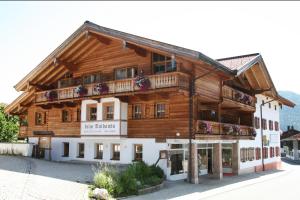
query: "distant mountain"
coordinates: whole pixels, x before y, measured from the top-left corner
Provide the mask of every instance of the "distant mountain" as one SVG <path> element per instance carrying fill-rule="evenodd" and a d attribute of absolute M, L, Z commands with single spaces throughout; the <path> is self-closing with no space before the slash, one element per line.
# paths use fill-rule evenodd
<path fill-rule="evenodd" d="M 300 130 L 300 94 L 295 93 L 290 91 L 279 91 L 279 94 L 284 97 L 294 102 L 297 105 L 293 108 L 287 107 L 288 106 L 283 106 L 282 110 L 280 110 L 280 124 L 281 128 L 283 131 L 287 130 L 287 126 L 294 126 L 294 129 Z"/>

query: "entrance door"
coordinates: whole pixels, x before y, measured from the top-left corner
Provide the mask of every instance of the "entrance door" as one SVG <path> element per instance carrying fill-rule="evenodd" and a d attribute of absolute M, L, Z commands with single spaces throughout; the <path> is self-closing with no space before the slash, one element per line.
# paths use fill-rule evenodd
<path fill-rule="evenodd" d="M 183 153 L 175 153 L 177 154 L 172 154 L 170 158 L 171 162 L 171 175 L 181 174 L 184 173 L 183 166 Z"/>
<path fill-rule="evenodd" d="M 213 160 L 212 156 L 213 158 L 212 153 L 212 149 L 207 149 L 208 157 L 208 173 L 211 174 L 214 172 L 212 170 L 213 166 L 212 168 L 213 164 L 213 162 L 212 158 Z"/>

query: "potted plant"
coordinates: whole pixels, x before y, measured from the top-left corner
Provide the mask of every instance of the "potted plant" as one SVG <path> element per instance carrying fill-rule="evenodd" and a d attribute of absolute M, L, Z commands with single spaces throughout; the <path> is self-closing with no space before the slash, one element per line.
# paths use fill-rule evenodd
<path fill-rule="evenodd" d="M 45 97 L 46 97 L 48 101 L 52 101 L 56 100 L 58 96 L 57 91 L 53 90 L 52 91 L 48 91 L 45 93 Z"/>
<path fill-rule="evenodd" d="M 204 133 L 208 134 L 212 134 L 212 127 L 210 122 L 208 122 L 204 121 L 206 122 L 201 122 L 200 125 L 200 129 L 202 129 Z"/>
<path fill-rule="evenodd" d="M 107 84 L 105 83 L 98 83 L 93 89 L 95 90 L 93 91 L 99 94 L 107 94 L 109 92 L 109 88 Z"/>
<path fill-rule="evenodd" d="M 79 85 L 79 86 L 74 89 L 76 90 L 74 90 L 76 94 L 80 97 L 82 97 L 86 95 L 87 94 L 87 90 L 83 85 Z"/>
<path fill-rule="evenodd" d="M 141 90 L 144 91 L 150 88 L 151 84 L 149 79 L 147 78 L 149 77 L 145 77 L 143 71 L 141 71 L 139 75 L 135 78 L 134 82 L 137 87 Z"/>
<path fill-rule="evenodd" d="M 28 126 L 28 121 L 25 119 L 21 119 L 20 122 L 20 126 Z"/>
<path fill-rule="evenodd" d="M 222 129 L 225 134 L 229 134 L 233 133 L 233 129 L 232 125 L 226 124 L 224 124 L 222 128 Z"/>
<path fill-rule="evenodd" d="M 252 127 L 250 127 L 249 130 L 249 134 L 254 137 L 256 137 L 257 134 L 255 129 Z"/>
<path fill-rule="evenodd" d="M 241 133 L 240 126 L 238 125 L 233 125 L 232 129 L 233 127 L 233 134 L 238 135 Z"/>

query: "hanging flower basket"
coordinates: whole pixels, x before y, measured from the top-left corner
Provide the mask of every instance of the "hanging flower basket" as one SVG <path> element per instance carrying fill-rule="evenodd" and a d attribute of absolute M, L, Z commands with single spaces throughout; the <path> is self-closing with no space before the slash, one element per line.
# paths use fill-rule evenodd
<path fill-rule="evenodd" d="M 76 90 L 74 90 L 76 94 L 80 97 L 82 97 L 86 95 L 87 94 L 87 90 L 83 85 L 79 85 L 79 86 L 74 89 Z"/>
<path fill-rule="evenodd" d="M 45 94 L 45 98 L 46 97 L 48 101 L 52 101 L 56 100 L 58 96 L 57 91 L 53 91 L 55 90 L 51 91 L 47 91 Z"/>
<path fill-rule="evenodd" d="M 94 91 L 95 92 L 99 94 L 107 94 L 109 92 L 109 88 L 106 83 L 101 83 L 97 84 L 93 89 Z"/>
<path fill-rule="evenodd" d="M 208 134 L 212 134 L 212 127 L 211 123 L 207 122 L 201 122 L 199 128 L 203 130 L 204 133 Z"/>
<path fill-rule="evenodd" d="M 228 124 L 224 124 L 222 128 L 223 132 L 223 133 L 228 134 L 232 134 L 233 132 L 233 126 Z"/>
<path fill-rule="evenodd" d="M 136 86 L 142 91 L 148 90 L 150 88 L 151 84 L 149 79 L 142 74 L 140 75 L 138 75 L 135 79 L 134 81 Z"/>
<path fill-rule="evenodd" d="M 240 101 L 241 101 L 243 97 L 243 93 L 239 92 L 236 92 L 234 96 L 235 100 Z"/>
<path fill-rule="evenodd" d="M 233 127 L 233 134 L 238 135 L 241 133 L 241 130 L 239 125 L 233 125 L 232 129 Z"/>
<path fill-rule="evenodd" d="M 252 127 L 250 127 L 249 132 L 250 135 L 254 137 L 256 137 L 257 134 L 255 129 Z"/>

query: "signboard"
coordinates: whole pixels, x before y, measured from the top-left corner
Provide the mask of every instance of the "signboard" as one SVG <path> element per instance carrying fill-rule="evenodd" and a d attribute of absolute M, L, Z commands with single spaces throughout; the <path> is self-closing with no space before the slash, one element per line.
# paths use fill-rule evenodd
<path fill-rule="evenodd" d="M 94 135 L 92 136 L 99 135 L 120 135 L 121 133 L 120 126 L 120 122 L 119 120 L 115 120 L 113 121 L 98 121 L 82 122 L 81 125 L 81 135 Z"/>

